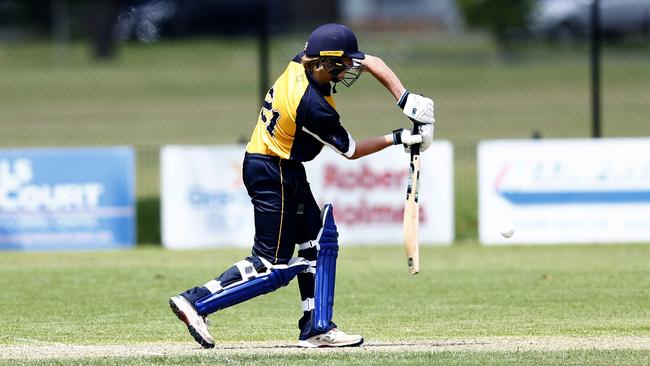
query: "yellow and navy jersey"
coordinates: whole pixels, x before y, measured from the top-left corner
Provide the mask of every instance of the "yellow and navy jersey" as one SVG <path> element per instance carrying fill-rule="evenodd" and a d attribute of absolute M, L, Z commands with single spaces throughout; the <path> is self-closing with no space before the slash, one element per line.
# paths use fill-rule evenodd
<path fill-rule="evenodd" d="M 320 152 L 325 144 L 341 154 L 350 157 L 354 154 L 355 142 L 349 134 L 340 123 L 334 100 L 331 95 L 331 88 L 329 84 L 322 85 L 315 81 L 304 68 L 300 61 L 302 54 L 298 54 L 289 64 L 284 72 L 276 81 L 266 96 L 257 123 L 247 147 L 247 152 L 279 157 L 283 159 L 298 161 L 308 161 L 314 159 Z"/>

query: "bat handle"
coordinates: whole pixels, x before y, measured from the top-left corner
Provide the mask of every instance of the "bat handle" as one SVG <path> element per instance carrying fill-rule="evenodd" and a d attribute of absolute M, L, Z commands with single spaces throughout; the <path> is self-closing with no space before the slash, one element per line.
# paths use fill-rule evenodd
<path fill-rule="evenodd" d="M 418 134 L 419 132 L 419 126 L 423 124 L 414 119 L 409 117 L 409 118 L 413 124 L 413 127 L 412 134 Z M 411 156 L 420 154 L 420 144 L 413 144 L 415 145 L 411 145 L 410 149 L 411 151 Z"/>

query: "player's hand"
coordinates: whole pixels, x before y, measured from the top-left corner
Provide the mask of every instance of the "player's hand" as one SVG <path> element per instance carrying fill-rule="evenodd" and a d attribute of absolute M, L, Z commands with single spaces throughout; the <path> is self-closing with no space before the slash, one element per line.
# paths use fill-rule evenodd
<path fill-rule="evenodd" d="M 397 104 L 399 107 L 403 109 L 403 113 L 408 117 L 420 123 L 427 124 L 432 124 L 435 122 L 434 113 L 434 103 L 432 99 L 405 91 L 400 98 Z"/>
<path fill-rule="evenodd" d="M 418 126 L 419 135 L 422 136 L 422 141 L 420 144 L 420 152 L 424 152 L 431 146 L 433 139 L 434 128 L 434 124 L 423 124 Z M 410 155 L 410 146 L 404 144 L 404 151 Z"/>
<path fill-rule="evenodd" d="M 401 128 L 403 129 L 397 129 L 392 132 L 393 136 L 393 145 L 404 144 L 405 147 L 410 146 L 414 144 L 421 144 L 423 141 L 423 136 L 419 134 L 413 134 L 410 130 Z"/>

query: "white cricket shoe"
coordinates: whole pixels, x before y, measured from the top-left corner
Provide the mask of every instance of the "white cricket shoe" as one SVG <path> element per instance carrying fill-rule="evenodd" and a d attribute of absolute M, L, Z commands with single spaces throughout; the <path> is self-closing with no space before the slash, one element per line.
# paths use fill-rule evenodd
<path fill-rule="evenodd" d="M 364 338 L 360 335 L 349 335 L 335 328 L 325 333 L 316 335 L 306 340 L 300 340 L 298 344 L 299 347 L 309 348 L 324 347 L 354 347 L 359 346 L 364 342 Z"/>
<path fill-rule="evenodd" d="M 195 341 L 199 343 L 204 349 L 212 348 L 216 345 L 213 338 L 209 333 L 207 325 L 207 318 L 204 317 L 198 314 L 194 308 L 187 299 L 180 295 L 170 297 L 169 303 L 172 310 L 179 319 L 186 324 L 190 334 L 191 334 Z"/>

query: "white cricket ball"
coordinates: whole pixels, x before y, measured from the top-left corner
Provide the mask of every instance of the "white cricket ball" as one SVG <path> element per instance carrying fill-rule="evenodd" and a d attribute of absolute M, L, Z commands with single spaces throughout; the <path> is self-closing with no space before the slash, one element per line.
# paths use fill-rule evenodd
<path fill-rule="evenodd" d="M 515 228 L 513 224 L 509 222 L 504 222 L 500 227 L 500 231 L 501 235 L 505 238 L 511 238 L 515 231 Z"/>

